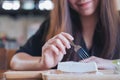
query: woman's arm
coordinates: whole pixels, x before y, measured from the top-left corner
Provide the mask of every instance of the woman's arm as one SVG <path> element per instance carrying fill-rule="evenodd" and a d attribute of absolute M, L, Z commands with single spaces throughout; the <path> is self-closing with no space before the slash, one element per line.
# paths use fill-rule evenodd
<path fill-rule="evenodd" d="M 70 47 L 70 42 L 68 41 L 72 41 L 74 39 L 71 35 L 67 33 L 62 32 L 58 34 L 57 35 L 50 39 L 43 45 L 42 49 L 42 53 L 41 57 L 36 57 L 30 56 L 30 55 L 26 53 L 20 52 L 15 55 L 14 56 L 11 61 L 11 68 L 15 70 L 44 70 L 49 69 L 55 67 L 58 63 L 59 62 L 63 59 L 63 57 L 66 53 L 66 47 L 68 50 L 71 46 Z M 34 54 L 33 52 L 32 54 Z"/>
<path fill-rule="evenodd" d="M 35 57 L 25 53 L 20 52 L 22 53 L 19 53 L 13 56 L 13 57 L 10 63 L 11 68 L 15 70 L 42 70 L 46 69 L 44 65 L 43 65 L 41 61 L 41 57 Z"/>

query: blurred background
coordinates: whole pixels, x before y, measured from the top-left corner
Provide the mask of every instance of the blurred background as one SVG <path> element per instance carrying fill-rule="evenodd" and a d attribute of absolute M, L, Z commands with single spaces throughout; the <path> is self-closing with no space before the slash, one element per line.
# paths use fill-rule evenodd
<path fill-rule="evenodd" d="M 0 47 L 5 47 L 7 49 L 12 49 L 16 50 L 17 49 L 25 43 L 29 37 L 33 35 L 37 30 L 40 26 L 41 24 L 49 14 L 50 10 L 52 10 L 54 6 L 51 2 L 51 0 L 0 0 Z M 119 11 L 120 9 L 120 0 L 117 0 L 117 7 Z"/>
<path fill-rule="evenodd" d="M 25 43 L 27 39 L 35 33 L 40 26 L 41 24 L 49 14 L 49 11 L 52 10 L 54 5 L 51 2 L 51 0 L 0 0 L 0 47 L 5 47 L 7 49 L 12 49 L 16 50 L 17 49 Z"/>

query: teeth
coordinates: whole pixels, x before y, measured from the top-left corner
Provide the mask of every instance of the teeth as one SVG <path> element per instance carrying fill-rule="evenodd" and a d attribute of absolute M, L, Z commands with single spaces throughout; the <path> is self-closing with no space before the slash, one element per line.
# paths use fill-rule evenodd
<path fill-rule="evenodd" d="M 81 1 L 77 3 L 79 4 L 84 4 L 90 2 L 92 0 L 81 0 Z"/>

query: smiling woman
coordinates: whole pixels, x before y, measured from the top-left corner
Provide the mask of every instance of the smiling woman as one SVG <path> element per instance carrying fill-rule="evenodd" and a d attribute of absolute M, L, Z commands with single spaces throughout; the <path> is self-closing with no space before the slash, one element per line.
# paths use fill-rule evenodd
<path fill-rule="evenodd" d="M 96 8 L 98 7 L 99 0 L 84 0 L 86 1 L 82 0 L 81 1 L 77 0 L 79 1 L 73 0 L 69 0 L 70 3 L 72 8 L 77 11 L 80 15 L 87 16 L 91 15 L 96 12 Z"/>
<path fill-rule="evenodd" d="M 120 45 L 119 26 L 119 15 L 115 4 L 115 0 L 52 0 L 54 4 L 54 8 L 50 13 L 50 14 L 48 18 L 42 25 L 36 33 L 36 34 L 31 37 L 24 46 L 21 47 L 16 53 L 13 57 L 11 61 L 11 68 L 17 70 L 44 70 L 48 69 L 55 68 L 60 61 L 78 61 L 89 62 L 93 61 L 96 62 L 99 69 L 114 69 L 114 64 L 112 64 L 112 60 L 119 59 L 120 57 L 120 49 L 119 51 Z M 70 45 L 70 41 L 72 41 L 76 44 L 81 46 L 90 56 L 90 57 L 84 60 L 80 59 L 78 54 L 74 51 L 74 47 Z"/>

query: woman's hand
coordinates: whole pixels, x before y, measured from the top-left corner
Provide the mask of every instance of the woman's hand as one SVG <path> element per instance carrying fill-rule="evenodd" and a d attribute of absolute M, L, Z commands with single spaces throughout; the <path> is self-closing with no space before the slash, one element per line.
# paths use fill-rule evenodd
<path fill-rule="evenodd" d="M 96 63 L 98 67 L 98 69 L 114 69 L 115 67 L 115 66 L 112 62 L 112 60 L 108 60 L 106 59 L 100 58 L 93 56 L 92 57 L 85 59 L 79 62 L 96 62 Z"/>
<path fill-rule="evenodd" d="M 66 47 L 68 50 L 71 46 L 70 47 L 70 42 L 68 42 L 73 40 L 73 38 L 70 34 L 62 32 L 61 33 L 48 40 L 42 48 L 42 56 L 41 60 L 43 65 L 44 65 L 44 67 L 48 69 L 53 67 L 57 65 L 59 61 L 60 62 L 61 61 L 63 57 L 66 53 Z"/>

